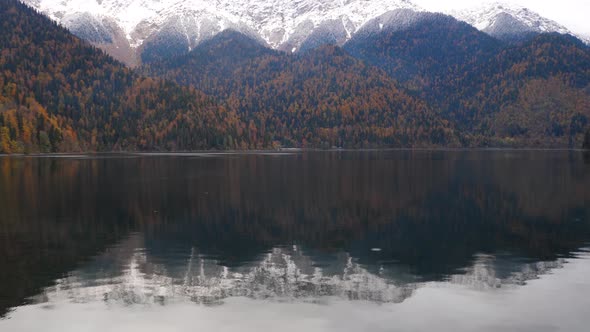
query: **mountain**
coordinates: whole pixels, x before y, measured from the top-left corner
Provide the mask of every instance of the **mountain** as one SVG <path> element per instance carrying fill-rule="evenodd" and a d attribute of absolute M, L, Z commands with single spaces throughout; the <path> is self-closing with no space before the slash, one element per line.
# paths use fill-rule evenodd
<path fill-rule="evenodd" d="M 353 38 L 344 45 L 344 49 L 354 56 L 383 69 L 395 79 L 405 82 L 412 81 L 411 85 L 420 86 L 420 89 L 426 88 L 442 78 L 451 75 L 459 75 L 474 62 L 480 61 L 479 59 L 489 57 L 501 48 L 501 43 L 471 26 L 450 16 L 438 13 L 418 12 L 410 10 L 396 10 L 384 14 L 370 21 L 361 28 Z"/>
<path fill-rule="evenodd" d="M 514 4 L 495 2 L 469 9 L 452 13 L 457 19 L 464 21 L 482 31 L 487 33 L 492 36 L 507 41 L 519 41 L 537 34 L 555 32 L 562 34 L 574 34 L 562 25 L 556 22 L 541 16 L 541 15 L 527 8 Z"/>
<path fill-rule="evenodd" d="M 209 86 L 202 84 L 203 89 L 210 92 L 217 101 L 198 91 L 190 83 L 185 87 L 160 79 L 146 78 L 129 69 L 18 1 L 8 0 L 0 5 L 1 28 L 7 32 L 0 37 L 2 48 L 0 63 L 0 148 L 3 153 L 114 150 L 193 150 L 217 148 L 247 149 L 283 146 L 314 147 L 430 146 L 454 143 L 454 133 L 449 124 L 441 121 L 423 101 L 409 95 L 384 73 L 361 62 L 334 46 L 327 46 L 299 55 L 290 55 L 265 48 L 254 39 L 239 33 L 225 32 L 188 54 L 185 63 L 178 61 L 165 71 L 165 78 L 185 78 L 191 82 L 209 82 Z M 194 75 L 204 60 L 212 64 L 198 76 Z M 232 80 L 239 89 L 223 90 Z M 233 61 L 250 57 L 251 61 Z"/>
<path fill-rule="evenodd" d="M 528 146 L 579 147 L 582 143 L 584 130 L 588 129 L 588 124 L 590 117 L 590 49 L 579 40 L 571 36 L 555 34 L 541 34 L 526 42 L 515 45 L 506 45 L 498 50 L 491 56 L 481 58 L 455 75 L 444 76 L 425 96 L 431 103 L 444 111 L 460 130 L 475 139 L 475 145 L 505 145 Z"/>
<path fill-rule="evenodd" d="M 227 29 L 238 31 L 274 49 L 290 52 L 305 51 L 327 44 L 342 45 L 349 40 L 370 20 L 397 9 L 409 9 L 420 12 L 424 10 L 408 0 L 387 1 L 383 0 L 303 0 L 293 1 L 275 0 L 271 1 L 261 0 L 92 0 L 22 0 L 69 29 L 80 38 L 87 40 L 129 65 L 133 66 L 185 54 L 201 43 Z M 545 32 L 572 33 L 566 28 L 524 7 L 499 3 L 491 4 L 449 14 L 495 37 L 507 41 L 520 41 L 536 34 Z M 587 42 L 588 38 L 577 36 Z"/>
<path fill-rule="evenodd" d="M 142 66 L 132 70 L 17 0 L 5 0 L 0 7 L 0 25 L 5 32 L 0 37 L 0 152 L 30 152 L 141 150 L 260 149 L 281 147 L 339 147 L 354 148 L 379 147 L 488 146 L 581 147 L 590 125 L 590 48 L 573 36 L 542 33 L 516 43 L 502 41 L 448 15 L 405 9 L 389 11 L 366 22 L 342 48 L 331 44 L 342 42 L 342 31 L 332 28 L 333 21 L 310 35 L 297 52 L 280 52 L 260 37 L 247 31 L 228 29 L 209 37 L 185 52 L 182 46 L 158 49 L 158 43 L 143 42 L 142 47 L 151 58 Z M 83 14 L 75 16 L 93 23 L 76 27 L 95 44 L 115 43 L 122 34 L 110 19 L 91 20 Z M 163 42 L 177 43 L 182 39 L 164 38 Z"/>
<path fill-rule="evenodd" d="M 496 55 L 492 61 L 482 64 L 477 71 L 479 86 L 470 97 L 463 97 L 462 112 L 471 109 L 471 113 L 480 113 L 473 118 L 481 130 L 486 131 L 497 138 L 530 146 L 543 144 L 553 146 L 581 147 L 584 139 L 584 132 L 590 129 L 590 48 L 573 36 L 554 34 L 541 35 L 517 47 L 509 47 Z"/>
<path fill-rule="evenodd" d="M 271 49 L 262 45 L 255 39 L 233 30 L 226 30 L 199 45 L 188 54 L 176 57 L 162 59 L 139 68 L 140 72 L 147 76 L 155 76 L 167 78 L 185 86 L 192 86 L 223 101 L 233 94 L 242 97 L 250 86 L 262 85 L 265 80 L 276 78 L 282 67 L 276 66 L 272 67 L 268 65 L 255 67 L 252 65 L 259 62 L 263 59 L 282 59 L 278 62 L 283 66 L 282 61 L 288 58 L 286 54 Z M 238 77 L 244 77 L 246 74 L 253 78 L 242 83 Z"/>
<path fill-rule="evenodd" d="M 72 35 L 66 30 L 30 8 L 15 0 L 5 0 L 0 3 L 0 27 L 4 32 L 0 36 L 0 152 L 6 153 L 74 151 L 193 149 L 223 148 L 222 143 L 238 126 L 235 114 L 216 105 L 210 98 L 190 87 L 182 87 L 167 81 L 143 78 L 101 51 Z"/>
<path fill-rule="evenodd" d="M 505 43 L 486 34 L 465 23 L 446 15 L 404 10 L 397 10 L 383 15 L 367 23 L 344 47 L 352 55 L 387 72 L 391 77 L 402 82 L 405 87 L 424 100 L 444 118 L 452 123 L 461 136 L 462 145 L 482 146 L 582 146 L 583 132 L 587 127 L 590 117 L 590 48 L 574 37 L 557 33 L 532 36 L 527 40 L 517 44 Z"/>
<path fill-rule="evenodd" d="M 453 128 L 442 120 L 430 107 L 419 98 L 413 97 L 382 71 L 367 65 L 336 46 L 325 46 L 299 54 L 288 54 L 271 50 L 262 46 L 252 39 L 237 32 L 228 31 L 200 45 L 187 55 L 150 64 L 142 69 L 143 74 L 165 78 L 187 86 L 193 86 L 218 99 L 229 109 L 235 110 L 249 124 L 248 133 L 259 136 L 256 147 L 279 145 L 290 146 L 325 147 L 339 146 L 351 148 L 385 146 L 395 147 L 408 146 L 425 146 L 454 144 L 456 140 Z"/>
<path fill-rule="evenodd" d="M 256 128 L 272 128 L 271 137 L 282 137 L 282 145 L 297 145 L 305 141 L 311 146 L 343 146 L 351 147 L 384 145 L 395 146 L 433 144 L 473 146 L 582 146 L 584 130 L 589 127 L 590 111 L 590 53 L 588 47 L 573 37 L 559 34 L 543 34 L 519 45 L 506 44 L 450 16 L 409 10 L 395 10 L 368 22 L 344 47 L 346 53 L 337 47 L 324 47 L 299 54 L 286 54 L 266 48 L 253 39 L 236 32 L 228 31 L 202 44 L 187 55 L 154 63 L 141 69 L 145 75 L 162 77 L 202 90 L 247 119 L 254 118 Z M 275 140 L 265 135 L 263 146 Z M 364 145 L 359 145 L 359 137 L 368 137 Z M 390 129 L 402 127 L 407 131 L 403 133 Z M 342 129 L 355 127 L 359 128 L 352 132 Z M 418 127 L 422 135 L 413 130 Z"/>
<path fill-rule="evenodd" d="M 353 37 L 369 21 L 397 9 L 409 9 L 419 12 L 424 10 L 408 0 L 188 0 L 22 0 L 72 31 L 75 35 L 92 43 L 126 64 L 133 66 L 142 63 L 148 63 L 188 53 L 201 43 L 228 29 L 240 32 L 273 49 L 289 52 L 305 51 L 327 44 L 341 46 Z M 520 41 L 539 33 L 554 32 L 572 34 L 567 28 L 524 7 L 500 3 L 493 3 L 471 9 L 449 14 L 503 41 Z M 589 38 L 577 36 L 589 43 Z"/>
<path fill-rule="evenodd" d="M 291 52 L 299 49 L 308 40 L 325 39 L 326 34 L 330 43 L 342 44 L 352 36 L 366 21 L 383 13 L 398 8 L 420 9 L 408 0 L 302 0 L 294 1 L 272 0 L 85 0 L 22 0 L 69 29 L 78 36 L 94 43 L 129 64 L 137 64 L 140 59 L 145 62 L 188 52 L 199 44 L 226 29 L 232 29 L 258 39 L 272 48 Z"/>

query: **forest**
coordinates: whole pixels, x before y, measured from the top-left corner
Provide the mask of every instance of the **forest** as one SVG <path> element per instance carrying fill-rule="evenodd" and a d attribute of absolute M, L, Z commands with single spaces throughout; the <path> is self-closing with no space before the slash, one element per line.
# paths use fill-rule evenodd
<path fill-rule="evenodd" d="M 38 13 L 17 1 L 0 2 L 0 26 L 5 33 L 0 34 L 0 151 L 6 153 L 139 150 L 177 150 L 223 148 L 234 147 L 223 143 L 244 129 L 235 113 L 215 103 L 212 99 L 191 87 L 183 87 L 169 81 L 142 77 L 97 49 L 80 40 Z"/>
<path fill-rule="evenodd" d="M 552 34 L 539 35 L 516 44 L 505 44 L 463 23 L 436 15 L 410 30 L 387 32 L 349 41 L 344 47 L 325 46 L 297 54 L 288 54 L 272 50 L 237 32 L 227 31 L 198 46 L 188 54 L 154 61 L 136 69 L 130 69 L 17 0 L 5 0 L 0 3 L 0 131 L 0 153 L 39 153 L 93 151 L 172 151 L 274 149 L 282 147 L 315 148 L 384 148 L 485 147 L 546 147 L 573 148 L 590 147 L 590 49 L 574 37 Z"/>

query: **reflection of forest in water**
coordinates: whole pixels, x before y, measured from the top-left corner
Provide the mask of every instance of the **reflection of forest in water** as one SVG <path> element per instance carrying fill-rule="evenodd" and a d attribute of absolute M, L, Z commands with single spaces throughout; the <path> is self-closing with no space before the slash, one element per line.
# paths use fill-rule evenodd
<path fill-rule="evenodd" d="M 67 283 L 66 273 L 84 267 L 68 278 L 80 278 L 94 270 L 109 271 L 106 275 L 129 287 L 130 262 L 136 260 L 135 271 L 155 283 L 170 283 L 169 291 L 205 301 L 220 298 L 194 289 L 231 295 L 264 296 L 248 294 L 254 286 L 264 284 L 271 293 L 288 296 L 338 295 L 380 301 L 399 301 L 410 294 L 416 281 L 446 280 L 483 285 L 522 282 L 560 264 L 567 257 L 590 241 L 590 167 L 579 152 L 397 152 L 308 153 L 289 155 L 249 155 L 162 157 L 42 158 L 0 158 L 0 270 L 7 271 L 0 276 L 0 311 L 21 303 L 58 279 Z M 285 274 L 286 266 L 297 267 L 299 282 L 293 284 Z M 213 287 L 223 274 L 235 283 L 227 289 Z M 187 274 L 187 264 L 207 266 L 206 273 L 195 270 Z M 238 286 L 228 272 L 240 278 Z M 367 281 L 363 289 L 357 279 Z"/>

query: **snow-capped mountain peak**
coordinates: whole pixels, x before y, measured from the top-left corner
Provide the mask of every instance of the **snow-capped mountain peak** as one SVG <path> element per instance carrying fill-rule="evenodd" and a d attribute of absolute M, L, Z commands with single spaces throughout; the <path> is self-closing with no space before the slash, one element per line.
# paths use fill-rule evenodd
<path fill-rule="evenodd" d="M 222 31 L 229 28 L 257 37 L 273 48 L 290 51 L 297 50 L 314 31 L 321 27 L 321 31 L 336 29 L 343 37 L 338 42 L 343 43 L 348 39 L 367 21 L 389 11 L 402 8 L 422 10 L 409 0 L 205 0 L 23 0 L 79 35 L 92 41 L 110 40 L 114 36 L 102 36 L 108 29 L 103 29 L 104 21 L 114 22 L 115 26 L 109 23 L 111 34 L 118 34 L 124 37 L 131 48 L 140 50 L 146 41 L 166 38 L 170 34 L 174 35 L 172 39 L 178 42 L 185 39 L 180 46 L 190 49 L 201 42 Z"/>
<path fill-rule="evenodd" d="M 272 48 L 289 52 L 302 51 L 324 44 L 342 45 L 353 37 L 365 24 L 378 18 L 385 19 L 385 14 L 397 11 L 393 18 L 407 19 L 424 10 L 409 0 L 21 0 L 60 23 L 80 37 L 96 44 L 120 60 L 132 65 L 140 59 L 147 62 L 188 52 L 202 42 L 211 38 L 227 28 L 247 35 Z M 496 2 L 469 10 L 450 14 L 493 36 L 506 40 L 522 38 L 534 33 L 550 32 L 571 33 L 567 28 L 524 7 Z"/>
<path fill-rule="evenodd" d="M 519 5 L 500 2 L 492 2 L 475 8 L 449 13 L 458 19 L 464 21 L 480 30 L 500 39 L 515 39 L 534 33 L 538 33 L 555 32 L 565 34 L 572 34 L 566 27 L 556 22 L 546 18 L 535 12 Z"/>

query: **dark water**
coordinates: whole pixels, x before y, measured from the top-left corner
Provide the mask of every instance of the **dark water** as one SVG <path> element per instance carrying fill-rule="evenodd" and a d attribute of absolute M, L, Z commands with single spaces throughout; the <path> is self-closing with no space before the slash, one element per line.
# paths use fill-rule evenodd
<path fill-rule="evenodd" d="M 590 321 L 590 160 L 580 152 L 531 151 L 428 152 L 393 151 L 389 152 L 319 152 L 278 154 L 214 155 L 210 154 L 31 157 L 0 157 L 0 331 L 258 331 L 262 330 L 301 331 L 475 331 L 585 331 Z"/>

